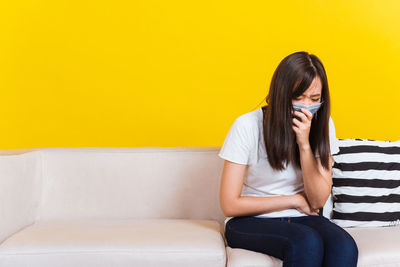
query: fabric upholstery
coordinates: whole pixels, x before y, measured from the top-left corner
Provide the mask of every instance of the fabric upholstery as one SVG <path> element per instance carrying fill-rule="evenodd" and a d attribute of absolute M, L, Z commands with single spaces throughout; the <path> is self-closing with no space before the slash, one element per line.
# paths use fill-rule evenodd
<path fill-rule="evenodd" d="M 280 259 L 261 253 L 239 248 L 233 248 L 227 247 L 227 255 L 228 259 L 227 263 L 227 267 L 250 267 L 248 266 L 255 267 L 282 267 L 282 262 Z"/>
<path fill-rule="evenodd" d="M 38 152 L 29 152 L 24 154 L 12 155 L 4 155 L 7 153 L 0 154 L 0 243 L 5 239 L 22 228 L 34 223 L 36 211 L 38 207 L 41 188 L 40 173 L 41 169 L 40 160 Z"/>
<path fill-rule="evenodd" d="M 199 220 L 140 219 L 134 220 L 94 221 L 58 221 L 36 223 L 17 233 L 3 243 L 0 250 L 0 266 L 10 266 L 14 267 L 25 266 L 35 267 L 52 266 L 62 267 L 81 266 L 89 267 L 132 266 L 200 266 L 224 266 L 226 261 L 225 248 L 220 231 L 220 226 L 216 221 Z"/>
<path fill-rule="evenodd" d="M 218 193 L 223 161 L 217 155 L 219 148 L 196 149 L 186 148 L 61 148 L 57 149 L 46 149 L 15 155 L 0 155 L 0 267 L 39 266 L 44 267 L 89 266 L 226 266 L 234 267 L 247 266 L 281 266 L 280 260 L 264 254 L 242 249 L 225 247 L 223 236 L 224 217 L 219 207 Z M 391 227 L 345 228 L 355 239 L 359 248 L 359 267 L 386 266 L 400 266 L 399 250 L 400 226 Z M 324 212 L 329 213 L 329 204 Z"/>
<path fill-rule="evenodd" d="M 114 219 L 137 218 L 167 218 L 208 219 L 223 222 L 224 217 L 219 205 L 219 184 L 223 162 L 218 158 L 216 149 L 142 148 L 83 148 L 81 149 L 48 149 L 42 150 L 43 177 L 43 186 L 42 201 L 37 220 L 41 221 L 83 219 Z"/>

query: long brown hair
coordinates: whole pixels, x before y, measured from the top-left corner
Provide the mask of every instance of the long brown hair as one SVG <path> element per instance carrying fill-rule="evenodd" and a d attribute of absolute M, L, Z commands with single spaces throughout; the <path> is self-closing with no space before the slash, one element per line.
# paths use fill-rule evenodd
<path fill-rule="evenodd" d="M 322 85 L 321 96 L 323 103 L 318 111 L 314 116 L 312 120 L 309 138 L 310 145 L 314 155 L 318 150 L 322 166 L 327 170 L 329 166 L 329 157 L 330 153 L 329 136 L 330 100 L 329 91 L 326 73 L 322 63 L 315 55 L 304 52 L 296 52 L 284 58 L 280 63 L 274 73 L 272 79 L 269 92 L 266 99 L 267 106 L 262 107 L 264 115 L 263 124 L 264 139 L 269 162 L 272 168 L 276 170 L 282 170 L 287 167 L 287 164 L 291 163 L 301 169 L 300 156 L 295 134 L 292 128 L 292 100 L 303 94 L 309 87 L 315 77 L 319 77 Z"/>

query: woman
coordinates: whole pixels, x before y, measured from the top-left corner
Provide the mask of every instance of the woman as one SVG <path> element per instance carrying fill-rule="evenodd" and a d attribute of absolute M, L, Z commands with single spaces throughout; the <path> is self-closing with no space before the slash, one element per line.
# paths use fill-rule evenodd
<path fill-rule="evenodd" d="M 233 124 L 218 155 L 225 160 L 220 189 L 220 205 L 226 217 L 225 234 L 228 244 L 232 248 L 242 248 L 271 255 L 282 260 L 284 266 L 324 266 L 341 267 L 357 265 L 358 251 L 355 241 L 346 231 L 321 215 L 321 210 L 330 195 L 332 183 L 332 155 L 338 152 L 334 125 L 330 115 L 330 99 L 326 73 L 321 61 L 314 55 L 302 51 L 290 55 L 282 60 L 274 73 L 266 101 L 267 105 L 238 117 Z"/>

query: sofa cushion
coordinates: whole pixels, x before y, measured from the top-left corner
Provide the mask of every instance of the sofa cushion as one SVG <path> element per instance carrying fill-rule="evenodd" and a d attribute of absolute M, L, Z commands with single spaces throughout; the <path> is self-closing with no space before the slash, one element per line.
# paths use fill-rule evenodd
<path fill-rule="evenodd" d="M 279 259 L 272 256 L 267 255 L 263 253 L 253 251 L 244 249 L 227 247 L 227 267 L 281 267 L 283 262 Z"/>
<path fill-rule="evenodd" d="M 11 266 L 15 267 L 22 266 L 39 267 L 83 266 L 87 267 L 136 266 L 225 266 L 226 258 L 225 246 L 220 231 L 219 222 L 207 220 L 179 220 L 157 219 L 138 219 L 136 220 L 95 221 L 76 221 L 44 222 L 31 225 L 7 239 L 0 247 L 0 266 Z"/>
<path fill-rule="evenodd" d="M 366 228 L 362 227 L 346 228 L 349 233 L 353 237 L 357 244 L 359 252 L 357 267 L 378 267 L 400 266 L 400 242 L 399 244 L 400 236 L 400 229 L 399 225 L 394 227 L 370 227 Z"/>
<path fill-rule="evenodd" d="M 334 222 L 343 227 L 351 227 L 356 226 L 363 227 L 395 225 L 399 223 L 400 215 L 400 140 L 396 142 L 382 141 L 363 139 L 338 139 L 340 151 L 334 158 L 333 172 L 332 176 L 333 180 L 333 186 L 332 190 L 334 203 L 333 208 L 332 218 Z"/>
<path fill-rule="evenodd" d="M 218 204 L 219 183 L 224 162 L 217 157 L 218 150 L 214 148 L 147 148 L 52 148 L 42 149 L 43 189 L 41 205 L 38 211 L 37 221 L 68 220 L 90 220 L 105 219 L 116 220 L 130 218 L 162 218 L 177 219 L 182 218 L 212 220 L 223 222 L 224 216 Z"/>

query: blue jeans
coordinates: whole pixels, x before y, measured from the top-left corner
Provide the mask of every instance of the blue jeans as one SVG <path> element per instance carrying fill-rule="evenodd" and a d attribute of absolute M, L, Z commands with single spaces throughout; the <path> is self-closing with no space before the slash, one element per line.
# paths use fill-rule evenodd
<path fill-rule="evenodd" d="M 315 266 L 334 267 L 348 267 L 357 265 L 358 255 L 358 249 L 354 240 L 346 231 L 323 216 L 315 216 L 288 217 L 282 218 L 264 218 L 249 216 L 243 216 L 231 218 L 226 224 L 225 231 L 225 235 L 228 245 L 232 248 L 241 248 L 258 252 L 264 253 L 282 260 L 284 267 L 311 267 Z"/>

